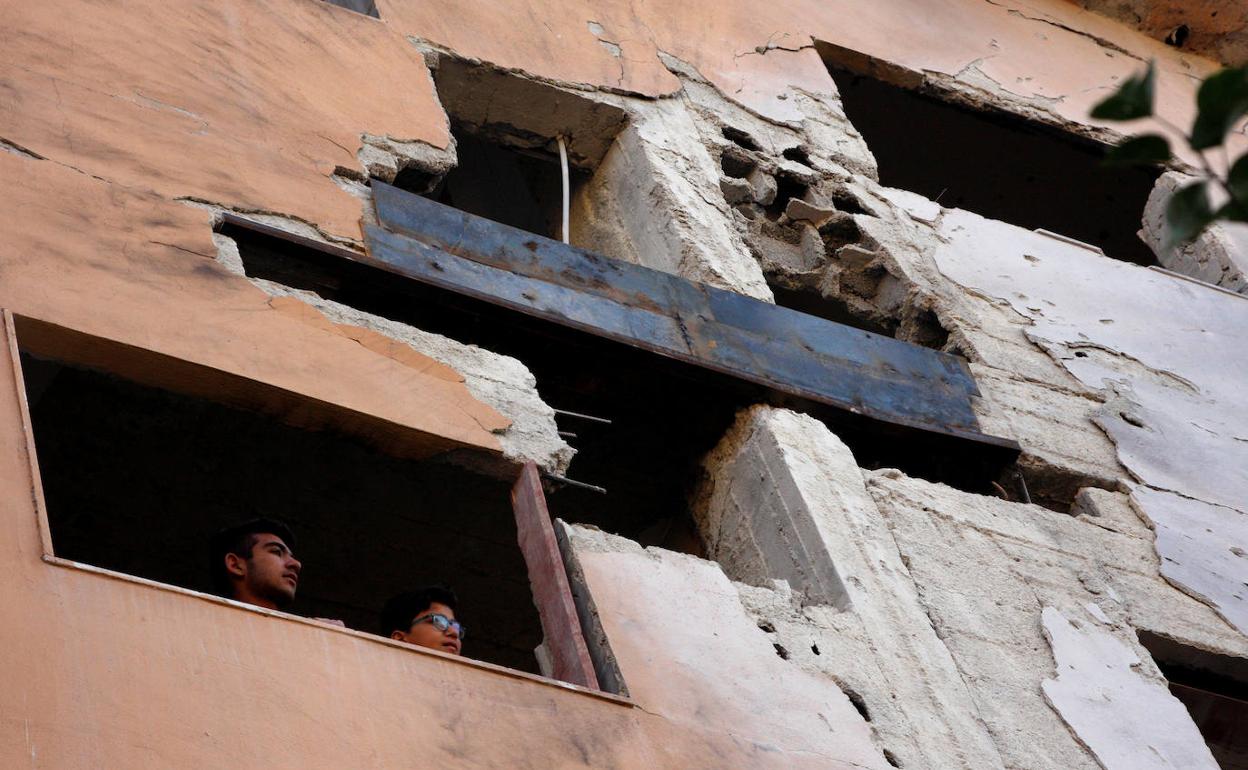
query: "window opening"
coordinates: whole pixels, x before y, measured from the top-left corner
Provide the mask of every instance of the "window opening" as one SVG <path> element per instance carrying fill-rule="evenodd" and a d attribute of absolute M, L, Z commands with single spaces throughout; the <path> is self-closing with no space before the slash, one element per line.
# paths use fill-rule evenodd
<path fill-rule="evenodd" d="M 1030 229 L 1047 229 L 1099 247 L 1110 257 L 1143 265 L 1158 265 L 1156 257 L 1138 235 L 1146 202 L 1161 171 L 1153 169 L 1102 167 L 1105 146 L 1003 113 L 971 110 L 840 67 L 826 47 L 821 46 L 847 115 L 876 158 L 882 185 L 914 191 L 945 206 L 960 208 Z"/>
<path fill-rule="evenodd" d="M 1169 683 L 1170 690 L 1187 708 L 1222 770 L 1248 770 L 1248 659 L 1216 654 L 1182 644 L 1163 636 L 1146 631 L 1139 631 L 1139 640 L 1148 651 Z"/>
<path fill-rule="evenodd" d="M 410 165 L 395 177 L 395 186 L 470 213 L 552 239 L 561 239 L 562 186 L 558 137 L 566 137 L 570 176 L 570 195 L 574 200 L 589 181 L 627 117 L 622 108 L 486 65 L 438 53 L 432 72 L 439 98 L 450 120 L 458 160 L 457 165 L 439 179 Z M 574 240 L 579 230 L 578 207 L 572 206 L 571 233 Z"/>
<path fill-rule="evenodd" d="M 340 619 L 350 628 L 377 634 L 380 608 L 390 596 L 422 585 L 445 582 L 459 594 L 461 619 L 469 626 L 465 656 L 532 673 L 539 673 L 534 650 L 543 637 L 510 500 L 512 483 L 441 462 L 397 457 L 333 429 L 310 430 L 289 426 L 271 416 L 138 383 L 104 372 L 36 355 L 23 347 L 21 358 L 53 546 L 59 557 L 198 591 L 212 592 L 207 543 L 214 531 L 260 515 L 286 520 L 297 538 L 295 554 L 303 563 L 293 614 Z"/>

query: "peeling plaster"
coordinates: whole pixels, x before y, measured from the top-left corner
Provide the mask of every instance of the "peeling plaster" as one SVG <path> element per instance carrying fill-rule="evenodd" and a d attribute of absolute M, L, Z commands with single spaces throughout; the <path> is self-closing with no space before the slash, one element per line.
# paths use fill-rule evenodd
<path fill-rule="evenodd" d="M 943 244 L 935 254 L 941 272 L 965 287 L 1006 301 L 1032 324 L 1026 334 L 1083 384 L 1114 393 L 1095 419 L 1115 443 L 1120 460 L 1145 485 L 1203 501 L 1207 506 L 1199 519 L 1220 542 L 1242 537 L 1248 492 L 1248 417 L 1241 408 L 1248 375 L 1248 357 L 1242 341 L 1248 337 L 1248 299 L 1151 270 L 1106 259 L 1080 246 L 959 211 L 949 211 L 942 221 Z M 1178 548 L 1179 539 L 1159 536 L 1155 544 L 1167 568 L 1167 579 L 1212 605 L 1246 634 L 1241 590 L 1248 579 L 1248 560 L 1225 561 L 1217 553 Z M 1152 495 L 1137 491 L 1136 503 L 1156 527 L 1199 538 L 1204 534 L 1184 532 L 1195 520 Z"/>
<path fill-rule="evenodd" d="M 1079 741 L 1092 751 L 1106 770 L 1218 770 L 1216 762 L 1183 704 L 1170 693 L 1163 680 L 1141 674 L 1141 660 L 1132 649 L 1111 634 L 1067 619 L 1056 609 L 1046 606 L 1042 612 L 1043 629 L 1052 649 L 1056 665 L 1056 677 L 1041 683 L 1045 698 L 1062 717 Z"/>

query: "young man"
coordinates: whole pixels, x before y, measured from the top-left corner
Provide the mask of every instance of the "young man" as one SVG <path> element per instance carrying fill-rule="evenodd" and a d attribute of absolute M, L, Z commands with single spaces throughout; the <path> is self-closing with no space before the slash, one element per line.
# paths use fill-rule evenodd
<path fill-rule="evenodd" d="M 248 521 L 218 532 L 211 540 L 212 578 L 219 594 L 235 600 L 270 609 L 278 609 L 289 605 L 295 598 L 302 563 L 293 557 L 294 537 L 287 526 L 275 520 L 261 518 Z"/>
<path fill-rule="evenodd" d="M 454 654 L 460 654 L 464 629 L 455 618 L 456 595 L 447 588 L 431 586 L 400 594 L 391 598 L 386 604 L 381 615 L 381 634 L 389 638 Z"/>

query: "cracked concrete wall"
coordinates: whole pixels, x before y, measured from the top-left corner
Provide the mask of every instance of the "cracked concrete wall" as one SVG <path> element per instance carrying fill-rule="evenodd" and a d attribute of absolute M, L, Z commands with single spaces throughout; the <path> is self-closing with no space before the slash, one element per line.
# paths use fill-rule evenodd
<path fill-rule="evenodd" d="M 1114 442 L 1120 460 L 1140 486 L 1133 500 L 1160 527 L 1184 527 L 1175 506 L 1160 504 L 1158 495 L 1180 496 L 1203 503 L 1208 532 L 1192 529 L 1185 534 L 1207 542 L 1200 551 L 1175 552 L 1169 539 L 1158 538 L 1158 548 L 1168 561 L 1166 578 L 1206 599 L 1229 621 L 1248 632 L 1248 598 L 1243 595 L 1248 559 L 1226 551 L 1248 547 L 1244 502 L 1248 497 L 1248 423 L 1238 407 L 1248 375 L 1248 358 L 1240 342 L 1248 331 L 1248 298 L 1155 271 L 1106 259 L 1082 247 L 961 212 L 950 212 L 941 223 L 945 242 L 935 256 L 944 274 L 971 290 L 1005 301 L 1030 324 L 1026 335 L 1080 382 L 1106 394 L 1106 404 L 1094 414 L 1096 422 Z"/>
<path fill-rule="evenodd" d="M 1082 493 L 1074 516 L 910 479 L 893 470 L 862 472 L 846 448 L 819 422 L 790 412 L 760 407 L 743 414 L 739 425 L 707 463 L 711 489 L 702 499 L 699 517 L 711 553 L 729 574 L 749 581 L 737 589 L 756 620 L 789 663 L 840 683 L 868 716 L 879 745 L 907 767 L 1128 768 L 1202 766 L 1209 753 L 1182 705 L 1173 698 L 1134 633 L 1141 628 L 1198 648 L 1240 657 L 1248 653 L 1248 640 L 1206 606 L 1172 587 L 1162 577 L 1151 531 L 1125 494 L 1094 489 Z M 1079 626 L 1108 656 L 1095 665 L 1117 666 L 1100 678 L 1080 677 L 1068 668 L 1092 664 L 1072 661 L 1067 632 L 1049 617 L 1055 611 Z M 783 570 L 794 548 L 801 548 L 809 571 L 837 574 L 848 597 L 837 606 L 812 601 L 801 576 Z M 1110 692 L 1118 730 L 1108 735 L 1086 704 Z M 770 540 L 756 537 L 746 550 L 724 543 L 732 530 L 771 529 Z M 775 528 L 770 517 L 780 510 L 789 524 Z M 795 577 L 793 591 L 770 580 Z M 1145 693 L 1148 699 L 1121 699 L 1125 692 Z M 1140 659 L 1136 666 L 1118 666 L 1128 656 Z M 802 532 L 819 533 L 813 546 Z"/>

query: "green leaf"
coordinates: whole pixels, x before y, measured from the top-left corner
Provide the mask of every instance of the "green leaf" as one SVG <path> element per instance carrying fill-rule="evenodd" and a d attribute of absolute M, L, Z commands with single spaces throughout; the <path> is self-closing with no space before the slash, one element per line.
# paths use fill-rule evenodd
<path fill-rule="evenodd" d="M 1216 212 L 1216 219 L 1237 222 L 1248 222 L 1248 206 L 1242 205 L 1233 201 L 1227 203 Z"/>
<path fill-rule="evenodd" d="M 1248 207 L 1248 153 L 1239 158 L 1231 168 L 1227 180 L 1227 187 L 1234 201 L 1243 207 Z"/>
<path fill-rule="evenodd" d="M 1155 88 L 1155 69 L 1154 62 L 1150 61 L 1144 73 L 1129 78 L 1121 84 L 1114 94 L 1097 104 L 1091 112 L 1091 117 L 1104 120 L 1125 121 L 1151 116 L 1153 111 Z"/>
<path fill-rule="evenodd" d="M 1203 180 L 1182 188 L 1173 195 L 1167 205 L 1165 216 L 1165 230 L 1163 250 L 1167 252 L 1171 251 L 1177 246 L 1193 239 L 1208 225 L 1215 220 L 1216 216 L 1210 204 L 1207 187 L 1209 182 Z"/>
<path fill-rule="evenodd" d="M 1248 66 L 1224 69 L 1206 79 L 1202 84 L 1197 95 L 1198 114 L 1192 129 L 1191 144 L 1194 149 L 1201 150 L 1221 144 L 1229 130 L 1248 113 Z"/>
<path fill-rule="evenodd" d="M 1165 137 L 1155 134 L 1149 134 L 1128 139 L 1111 150 L 1103 159 L 1102 164 L 1108 166 L 1150 165 L 1163 163 L 1171 160 L 1171 153 L 1168 141 Z"/>

